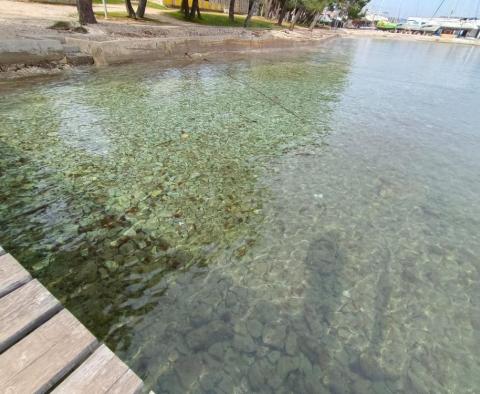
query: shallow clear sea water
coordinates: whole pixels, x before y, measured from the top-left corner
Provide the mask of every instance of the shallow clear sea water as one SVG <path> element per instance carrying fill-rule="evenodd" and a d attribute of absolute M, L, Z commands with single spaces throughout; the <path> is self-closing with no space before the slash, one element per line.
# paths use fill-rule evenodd
<path fill-rule="evenodd" d="M 77 71 L 63 77 L 0 84 L 0 243 L 30 269 L 74 314 L 133 368 L 156 393 L 476 393 L 480 385 L 480 53 L 476 47 L 366 39 L 332 41 L 315 51 L 228 59 L 211 59 L 169 67 L 155 64 Z"/>

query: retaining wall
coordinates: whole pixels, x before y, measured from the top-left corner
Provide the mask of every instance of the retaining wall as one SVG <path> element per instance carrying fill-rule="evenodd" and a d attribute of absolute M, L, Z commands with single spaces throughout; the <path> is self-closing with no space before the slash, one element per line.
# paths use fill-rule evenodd
<path fill-rule="evenodd" d="M 220 52 L 230 52 L 250 50 L 291 48 L 314 45 L 315 41 L 306 39 L 302 40 L 283 39 L 278 37 L 244 38 L 224 36 L 220 37 L 204 36 L 202 37 L 158 38 L 135 40 L 121 40 L 97 42 L 74 38 L 67 38 L 67 44 L 78 46 L 82 51 L 91 55 L 94 59 L 96 65 L 120 64 L 140 61 L 159 60 L 183 57 L 197 53 Z"/>

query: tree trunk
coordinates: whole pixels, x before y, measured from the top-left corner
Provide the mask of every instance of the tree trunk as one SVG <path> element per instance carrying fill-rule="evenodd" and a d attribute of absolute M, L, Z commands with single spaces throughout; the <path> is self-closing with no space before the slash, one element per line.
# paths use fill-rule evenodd
<path fill-rule="evenodd" d="M 136 15 L 131 3 L 131 0 L 125 0 L 125 4 L 128 15 L 128 17 L 136 19 Z"/>
<path fill-rule="evenodd" d="M 244 21 L 244 27 L 247 27 L 254 12 L 257 4 L 257 0 L 249 0 L 249 5 L 248 12 L 247 16 Z"/>
<path fill-rule="evenodd" d="M 146 6 L 147 4 L 147 0 L 139 0 L 139 3 L 137 9 L 136 14 L 138 18 L 144 18 Z"/>
<path fill-rule="evenodd" d="M 297 19 L 301 12 L 301 11 L 302 10 L 298 9 L 294 12 L 289 28 L 289 30 L 293 30 L 296 23 Z"/>
<path fill-rule="evenodd" d="M 234 22 L 234 14 L 235 0 L 230 0 L 229 7 L 229 18 L 230 22 Z"/>
<path fill-rule="evenodd" d="M 97 23 L 95 16 L 93 12 L 92 4 L 92 0 L 77 0 L 76 3 L 79 16 L 79 23 L 82 25 L 89 24 L 93 24 Z"/>
<path fill-rule="evenodd" d="M 283 21 L 287 12 L 288 2 L 287 0 L 283 0 L 281 7 L 279 18 L 277 24 L 277 25 L 282 26 Z"/>
<path fill-rule="evenodd" d="M 312 31 L 316 26 L 321 15 L 320 12 L 316 12 L 312 22 L 309 27 L 309 30 Z"/>
<path fill-rule="evenodd" d="M 271 13 L 272 3 L 273 5 L 273 0 L 266 0 L 266 2 L 264 8 L 264 17 L 269 18 Z"/>
<path fill-rule="evenodd" d="M 199 20 L 201 17 L 198 0 L 193 0 L 192 2 L 192 6 L 190 10 L 190 19 L 192 19 L 195 17 L 195 13 L 197 13 Z"/>
<path fill-rule="evenodd" d="M 181 12 L 183 12 L 185 17 L 185 18 L 189 18 L 189 5 L 188 0 L 182 0 L 181 5 Z"/>
<path fill-rule="evenodd" d="M 272 12 L 272 13 L 270 17 L 272 19 L 276 19 L 278 20 L 282 8 L 281 4 L 278 4 Z"/>

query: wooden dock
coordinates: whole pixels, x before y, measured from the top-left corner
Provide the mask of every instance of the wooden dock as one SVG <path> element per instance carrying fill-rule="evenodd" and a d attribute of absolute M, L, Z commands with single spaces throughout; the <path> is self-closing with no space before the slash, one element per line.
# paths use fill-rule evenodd
<path fill-rule="evenodd" d="M 71 394 L 80 393 L 94 394 L 99 393 L 140 393 L 143 389 L 143 381 L 104 345 L 99 343 L 95 337 L 67 310 L 60 303 L 40 282 L 32 277 L 11 255 L 6 253 L 0 245 L 0 393 L 15 394 L 42 393 L 47 392 Z"/>

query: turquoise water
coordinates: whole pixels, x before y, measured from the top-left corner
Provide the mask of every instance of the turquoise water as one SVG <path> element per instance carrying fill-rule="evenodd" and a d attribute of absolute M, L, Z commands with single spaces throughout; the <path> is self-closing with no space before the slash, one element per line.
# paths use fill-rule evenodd
<path fill-rule="evenodd" d="M 0 243 L 26 265 L 73 312 L 128 363 L 157 393 L 248 393 L 252 392 L 359 393 L 475 393 L 480 385 L 480 181 L 479 50 L 475 47 L 362 39 L 333 41 L 314 52 L 219 60 L 209 58 L 200 63 L 168 67 L 151 64 L 75 72 L 62 78 L 1 85 L 0 112 Z"/>

